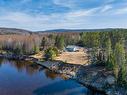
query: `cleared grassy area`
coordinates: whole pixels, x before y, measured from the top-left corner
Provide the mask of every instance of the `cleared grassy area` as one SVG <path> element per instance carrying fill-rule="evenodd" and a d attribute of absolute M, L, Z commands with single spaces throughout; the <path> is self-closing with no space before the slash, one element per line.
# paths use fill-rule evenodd
<path fill-rule="evenodd" d="M 72 64 L 79 64 L 83 65 L 84 64 L 88 64 L 88 59 L 87 54 L 85 50 L 81 49 L 80 51 L 76 52 L 63 52 L 60 54 L 58 54 L 60 55 L 53 60 L 57 60 Z M 44 52 L 42 51 L 37 54 L 30 56 L 38 59 L 43 59 L 44 57 Z"/>
<path fill-rule="evenodd" d="M 29 56 L 35 58 L 39 59 L 43 59 L 44 57 L 44 53 L 45 52 L 41 51 L 40 52 L 34 55 Z"/>
<path fill-rule="evenodd" d="M 87 53 L 84 51 L 80 51 L 78 52 L 64 52 L 57 57 L 56 56 L 55 60 L 59 60 L 67 63 L 76 64 L 83 64 L 81 65 L 85 64 L 89 64 L 88 63 Z"/>

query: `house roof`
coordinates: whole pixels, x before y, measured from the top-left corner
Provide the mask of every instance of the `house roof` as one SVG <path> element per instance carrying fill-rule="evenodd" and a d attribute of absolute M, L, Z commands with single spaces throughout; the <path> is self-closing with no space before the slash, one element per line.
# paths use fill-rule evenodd
<path fill-rule="evenodd" d="M 77 48 L 78 46 L 73 45 L 69 45 L 65 48 Z"/>

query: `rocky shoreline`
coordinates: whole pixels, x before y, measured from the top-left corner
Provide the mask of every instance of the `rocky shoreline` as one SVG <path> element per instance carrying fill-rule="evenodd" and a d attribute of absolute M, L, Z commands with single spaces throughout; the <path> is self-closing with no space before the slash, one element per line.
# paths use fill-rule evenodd
<path fill-rule="evenodd" d="M 67 64 L 60 61 L 49 61 L 41 62 L 37 61 L 36 63 L 49 69 L 50 70 L 54 71 L 55 72 L 67 75 L 68 77 L 75 80 L 81 84 L 82 84 L 88 88 L 92 89 L 94 91 L 99 91 L 100 93 L 104 93 L 101 95 L 127 95 L 127 93 L 126 89 L 121 88 L 116 86 L 115 79 L 114 75 L 113 77 L 113 72 L 111 71 L 107 71 L 103 66 L 87 65 L 87 66 L 71 64 Z"/>
<path fill-rule="evenodd" d="M 37 61 L 38 61 L 38 59 L 31 57 L 27 55 L 22 55 L 10 54 L 0 54 L 0 58 L 5 58 L 10 59 L 19 60 L 30 61 L 34 61 L 32 62 Z"/>
<path fill-rule="evenodd" d="M 107 71 L 103 66 L 87 65 L 87 66 L 71 64 L 67 64 L 61 61 L 48 61 L 42 62 L 35 58 L 23 55 L 23 56 L 20 55 L 16 56 L 18 55 L 1 54 L 0 53 L 0 57 L 3 58 L 19 60 L 30 61 L 35 62 L 37 64 L 47 68 L 52 71 L 62 74 L 64 74 L 69 78 L 73 79 L 87 87 L 93 90 L 98 91 L 104 93 L 101 95 L 127 95 L 127 93 L 126 89 L 122 88 L 116 86 L 115 79 L 113 75 L 113 72 L 111 71 Z"/>
<path fill-rule="evenodd" d="M 102 89 L 100 88 L 102 87 L 97 87 L 97 85 L 92 85 L 92 84 L 88 82 L 88 78 L 86 82 L 86 80 L 83 80 L 83 77 L 85 73 L 82 71 L 84 66 L 80 65 L 71 64 L 67 64 L 60 61 L 47 61 L 43 62 L 36 62 L 36 63 L 49 69 L 57 73 L 66 74 L 64 75 L 69 76 L 67 77 L 75 80 L 81 84 L 82 84 L 87 87 L 95 91 L 99 91 L 99 92 L 104 94 L 102 95 L 106 95 L 106 92 Z"/>

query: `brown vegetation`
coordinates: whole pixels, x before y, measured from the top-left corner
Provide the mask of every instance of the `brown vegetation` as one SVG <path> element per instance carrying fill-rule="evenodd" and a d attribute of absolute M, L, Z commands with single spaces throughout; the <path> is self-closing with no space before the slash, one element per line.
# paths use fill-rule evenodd
<path fill-rule="evenodd" d="M 78 51 L 80 52 L 64 52 L 57 57 L 56 56 L 55 60 L 59 60 L 67 63 L 76 64 L 82 64 L 82 65 L 86 64 L 84 65 L 88 64 L 88 57 L 87 53 L 83 50 Z"/>
<path fill-rule="evenodd" d="M 41 42 L 41 40 L 40 40 L 38 35 L 0 35 L 0 49 L 3 50 L 11 52 L 14 51 L 12 52 L 16 52 L 20 54 L 20 53 L 31 54 L 29 53 L 33 53 L 36 51 L 34 50 L 37 46 L 38 48 Z"/>

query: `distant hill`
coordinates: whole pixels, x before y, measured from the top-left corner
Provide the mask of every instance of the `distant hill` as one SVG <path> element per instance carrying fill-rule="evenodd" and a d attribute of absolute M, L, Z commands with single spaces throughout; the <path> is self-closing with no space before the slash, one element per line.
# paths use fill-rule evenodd
<path fill-rule="evenodd" d="M 8 34 L 14 34 L 27 35 L 32 33 L 32 31 L 30 31 L 22 29 L 10 28 L 0 28 L 0 33 L 1 35 Z"/>
<path fill-rule="evenodd" d="M 85 32 L 103 32 L 107 31 L 108 32 L 109 31 L 122 29 L 123 30 L 127 30 L 127 29 L 118 28 L 114 28 L 100 29 L 57 29 L 53 30 L 39 31 L 33 31 L 35 32 L 23 29 L 11 28 L 0 28 L 0 35 L 9 34 L 16 34 L 23 35 L 38 34 L 43 34 L 58 33 L 67 33 L 78 32 L 76 33 Z"/>
<path fill-rule="evenodd" d="M 45 32 L 101 32 L 99 31 L 103 32 L 108 31 L 106 32 L 118 29 L 123 29 L 121 28 L 108 28 L 104 29 L 58 29 L 52 30 L 40 31 L 36 31 L 41 33 L 42 31 L 42 33 Z"/>

